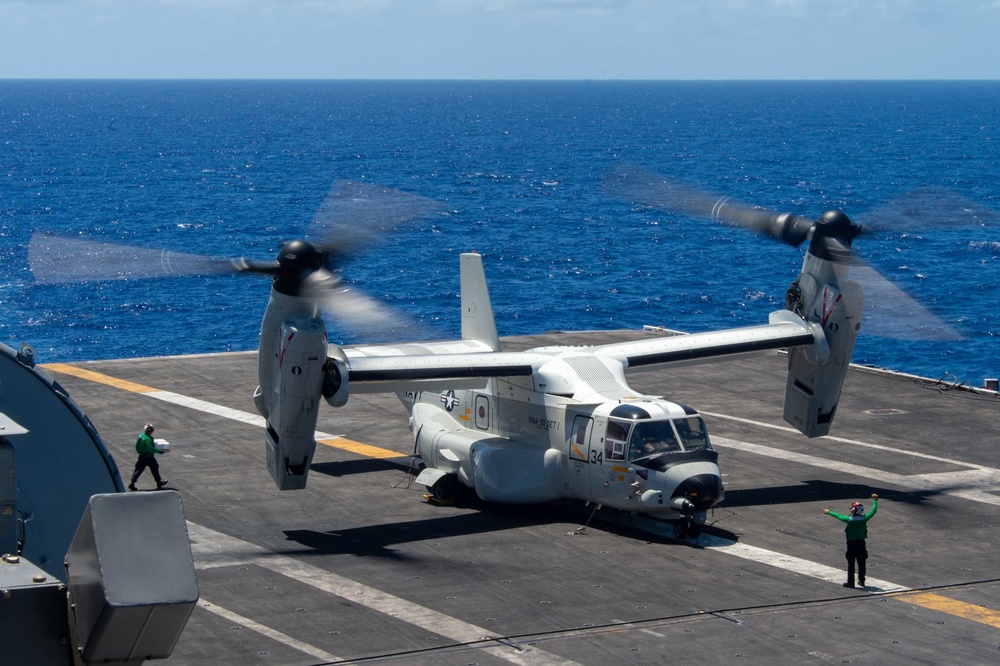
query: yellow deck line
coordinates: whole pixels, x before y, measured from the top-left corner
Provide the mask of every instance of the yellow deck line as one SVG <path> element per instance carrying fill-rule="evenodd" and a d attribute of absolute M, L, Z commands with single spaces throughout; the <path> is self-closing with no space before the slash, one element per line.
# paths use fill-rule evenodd
<path fill-rule="evenodd" d="M 157 392 L 157 389 L 140 384 L 112 377 L 92 371 L 61 363 L 54 363 L 40 365 L 45 370 L 69 375 L 102 384 L 141 394 Z"/>
<path fill-rule="evenodd" d="M 1000 612 L 984 607 L 959 601 L 954 599 L 931 593 L 910 593 L 894 597 L 901 601 L 995 627 L 1000 629 Z"/>
<path fill-rule="evenodd" d="M 365 456 L 378 459 L 397 458 L 407 455 L 398 452 L 338 437 L 339 438 L 318 439 L 316 442 L 332 447 L 359 454 Z"/>
<path fill-rule="evenodd" d="M 200 405 L 189 404 L 180 400 L 183 396 L 151 387 L 62 363 L 55 363 L 42 366 L 45 370 L 65 374 L 139 394 L 145 394 L 172 402 L 223 416 L 228 416 L 218 412 L 218 407 L 206 402 Z M 340 437 L 333 437 L 328 434 L 317 433 L 319 443 L 370 458 L 383 459 L 404 457 L 406 454 L 358 442 Z M 255 420 L 260 417 L 253 415 Z M 232 414 L 227 417 L 233 418 Z"/>

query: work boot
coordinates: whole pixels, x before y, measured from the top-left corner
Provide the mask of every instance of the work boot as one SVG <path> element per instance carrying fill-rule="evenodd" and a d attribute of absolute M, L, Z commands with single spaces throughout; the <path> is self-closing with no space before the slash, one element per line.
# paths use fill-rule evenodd
<path fill-rule="evenodd" d="M 157 490 L 161 489 L 165 486 L 167 485 L 168 481 L 164 479 L 158 482 L 157 482 L 156 486 Z"/>
<path fill-rule="evenodd" d="M 135 485 L 133 484 L 129 484 L 127 488 L 128 488 L 129 491 L 137 491 L 137 489 Z"/>
<path fill-rule="evenodd" d="M 843 587 L 850 588 L 855 588 L 855 586 L 854 582 L 850 581 L 843 583 Z"/>

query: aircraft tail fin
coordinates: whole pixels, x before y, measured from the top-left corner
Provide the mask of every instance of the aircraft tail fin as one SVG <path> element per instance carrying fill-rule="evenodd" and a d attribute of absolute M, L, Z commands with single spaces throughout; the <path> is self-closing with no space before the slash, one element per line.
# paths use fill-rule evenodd
<path fill-rule="evenodd" d="M 501 347 L 497 330 L 490 296 L 485 277 L 481 255 L 474 253 L 462 253 L 460 259 L 462 321 L 461 330 L 462 340 L 475 340 L 488 344 L 495 351 L 500 351 Z"/>

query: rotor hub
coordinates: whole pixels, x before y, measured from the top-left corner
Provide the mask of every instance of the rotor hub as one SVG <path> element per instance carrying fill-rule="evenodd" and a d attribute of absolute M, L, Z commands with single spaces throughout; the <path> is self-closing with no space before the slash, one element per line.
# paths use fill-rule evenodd
<path fill-rule="evenodd" d="M 861 233 L 861 227 L 854 224 L 846 214 L 837 210 L 830 210 L 822 214 L 817 220 L 812 229 L 809 248 L 809 253 L 821 259 L 831 261 L 845 261 L 850 255 L 852 241 Z"/>
<path fill-rule="evenodd" d="M 277 255 L 278 269 L 275 275 L 273 285 L 276 291 L 288 295 L 297 295 L 304 281 L 312 274 L 324 266 L 324 258 L 321 252 L 308 242 L 301 240 L 296 240 L 285 243 Z"/>

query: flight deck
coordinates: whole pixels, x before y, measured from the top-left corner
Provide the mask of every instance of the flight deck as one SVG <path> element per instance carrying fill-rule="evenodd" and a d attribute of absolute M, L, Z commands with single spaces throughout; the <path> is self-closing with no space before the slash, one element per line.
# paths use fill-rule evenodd
<path fill-rule="evenodd" d="M 148 420 L 172 450 L 159 458 L 162 474 L 183 499 L 201 598 L 166 665 L 308 665 L 348 662 L 419 664 L 653 664 L 676 663 L 993 664 L 1000 660 L 1000 401 L 995 393 L 852 366 L 829 438 L 807 439 L 782 421 L 785 357 L 757 357 L 706 364 L 648 367 L 628 373 L 632 388 L 692 406 L 704 417 L 719 458 L 726 494 L 697 539 L 675 540 L 671 524 L 579 501 L 527 506 L 493 505 L 465 496 L 451 503 L 428 502 L 427 489 L 414 483 L 416 468 L 406 410 L 393 395 L 356 395 L 340 410 L 323 405 L 317 427 L 319 443 L 305 490 L 278 491 L 266 471 L 263 425 L 251 398 L 257 383 L 256 352 L 58 364 L 39 366 L 60 383 L 96 426 L 127 484 L 135 460 L 134 441 Z M 879 495 L 878 512 L 869 524 L 867 588 L 845 589 L 844 525 L 822 513 L 824 507 L 846 514 L 853 500 L 868 503 L 871 492 Z M 656 335 L 638 330 L 505 337 L 504 350 L 515 351 L 546 345 L 592 345 Z M 140 492 L 155 492 L 148 472 L 138 482 Z"/>

